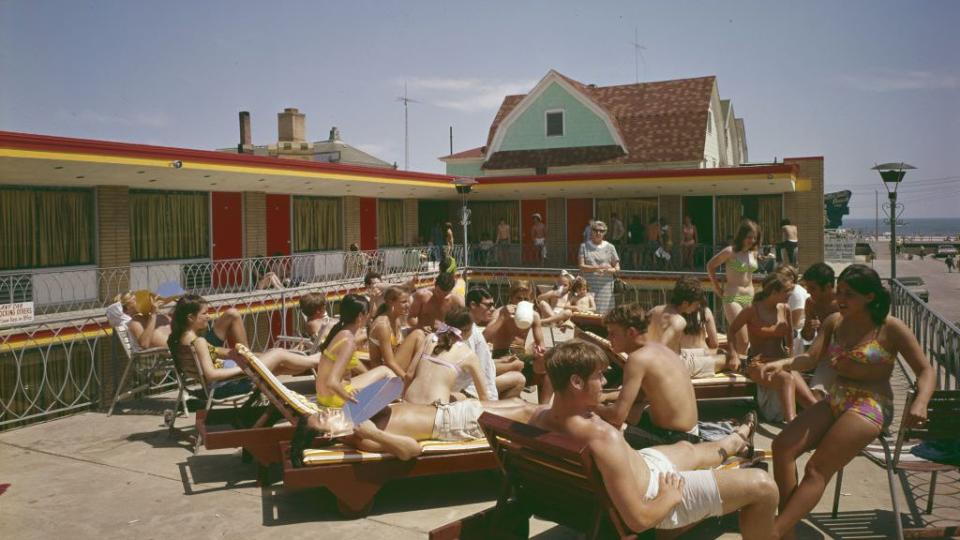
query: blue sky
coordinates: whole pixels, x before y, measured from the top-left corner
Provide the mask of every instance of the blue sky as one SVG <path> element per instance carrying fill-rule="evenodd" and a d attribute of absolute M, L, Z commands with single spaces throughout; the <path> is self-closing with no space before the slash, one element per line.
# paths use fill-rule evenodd
<path fill-rule="evenodd" d="M 649 81 L 716 74 L 721 97 L 732 99 L 737 114 L 745 119 L 751 161 L 768 161 L 786 156 L 825 155 L 827 190 L 854 189 L 853 216 L 873 217 L 873 190 L 883 188 L 871 167 L 875 162 L 904 160 L 917 166 L 902 188 L 906 217 L 956 216 L 960 200 L 960 173 L 954 165 L 960 143 L 960 1 L 659 2 L 510 1 L 498 2 L 369 1 L 337 2 L 287 0 L 283 2 L 0 0 L 0 130 L 210 149 L 237 144 L 237 111 L 251 111 L 255 144 L 276 141 L 276 112 L 292 105 L 307 115 L 308 139 L 325 139 L 330 126 L 337 125 L 346 141 L 403 166 L 403 110 L 398 100 L 406 80 L 410 97 L 422 102 L 410 105 L 411 170 L 443 172 L 437 157 L 449 152 L 448 128 L 454 126 L 454 151 L 481 145 L 503 95 L 528 91 L 551 68 L 585 83 L 622 84 L 635 81 L 634 31 L 644 47 L 639 79 Z"/>

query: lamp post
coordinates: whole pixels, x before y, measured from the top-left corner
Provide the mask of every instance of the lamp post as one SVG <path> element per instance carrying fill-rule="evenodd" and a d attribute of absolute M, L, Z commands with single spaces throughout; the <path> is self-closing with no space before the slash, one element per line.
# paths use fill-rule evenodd
<path fill-rule="evenodd" d="M 466 280 L 468 264 L 468 226 L 470 223 L 470 211 L 467 206 L 466 195 L 470 193 L 473 186 L 479 182 L 476 179 L 468 177 L 459 177 L 453 179 L 453 183 L 461 198 L 461 218 L 460 222 L 463 228 L 463 247 L 464 251 L 463 258 L 463 274 Z"/>
<path fill-rule="evenodd" d="M 891 256 L 891 280 L 896 279 L 896 227 L 899 216 L 903 209 L 903 205 L 897 202 L 897 190 L 907 170 L 915 170 L 916 168 L 903 162 L 897 163 L 886 163 L 874 166 L 872 169 L 878 171 L 881 177 L 888 194 L 889 202 L 884 204 L 884 208 L 888 211 L 889 221 L 891 228 L 890 248 Z"/>

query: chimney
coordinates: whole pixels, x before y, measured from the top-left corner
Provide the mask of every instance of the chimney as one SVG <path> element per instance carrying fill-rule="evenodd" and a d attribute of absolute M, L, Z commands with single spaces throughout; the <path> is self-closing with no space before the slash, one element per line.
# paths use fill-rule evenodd
<path fill-rule="evenodd" d="M 329 136 L 329 141 L 333 142 L 341 140 L 340 133 L 339 129 L 335 126 L 330 129 Z"/>
<path fill-rule="evenodd" d="M 240 141 L 238 145 L 238 153 L 252 153 L 252 138 L 250 112 L 246 111 L 241 111 L 239 115 Z"/>
<path fill-rule="evenodd" d="M 305 142 L 305 115 L 299 112 L 297 108 L 285 108 L 283 112 L 278 114 L 278 138 L 279 142 Z"/>

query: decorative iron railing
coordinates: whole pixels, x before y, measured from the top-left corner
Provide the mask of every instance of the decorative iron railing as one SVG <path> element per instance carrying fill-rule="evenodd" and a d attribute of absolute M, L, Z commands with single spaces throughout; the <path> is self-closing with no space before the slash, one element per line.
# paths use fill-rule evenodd
<path fill-rule="evenodd" d="M 937 380 L 937 389 L 960 389 L 960 328 L 954 323 L 949 321 L 930 309 L 927 303 L 922 300 L 896 279 L 890 281 L 892 297 L 893 314 L 905 322 L 912 330 L 916 336 L 924 353 L 933 364 L 936 370 Z"/>

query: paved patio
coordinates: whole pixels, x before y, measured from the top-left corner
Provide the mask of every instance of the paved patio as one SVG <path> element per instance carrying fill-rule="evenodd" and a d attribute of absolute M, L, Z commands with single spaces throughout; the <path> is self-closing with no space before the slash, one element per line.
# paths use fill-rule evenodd
<path fill-rule="evenodd" d="M 358 520 L 344 520 L 337 515 L 332 495 L 323 490 L 288 492 L 280 482 L 262 489 L 255 484 L 255 465 L 241 463 L 239 451 L 202 451 L 197 455 L 191 455 L 192 419 L 179 419 L 180 430 L 171 438 L 163 424 L 162 411 L 173 406 L 172 393 L 127 403 L 127 410 L 110 418 L 99 412 L 89 412 L 0 434 L 0 484 L 11 484 L 0 497 L 0 527 L 6 538 L 169 538 L 179 536 L 268 538 L 281 534 L 286 538 L 316 538 L 318 534 L 333 538 L 425 538 L 428 530 L 493 505 L 499 480 L 493 471 L 390 482 L 377 497 L 371 516 Z M 800 538 L 885 538 L 891 536 L 891 510 L 885 473 L 867 459 L 858 456 L 848 468 L 844 482 L 840 517 L 834 521 L 829 515 L 833 484 L 808 521 L 803 523 Z M 955 474 L 940 480 L 934 514 L 925 521 L 946 524 L 960 522 L 960 479 Z M 689 538 L 737 538 L 735 519 L 706 521 Z M 575 538 L 571 530 L 535 519 L 530 535 L 543 539 Z M 914 495 L 912 505 L 925 506 L 926 476 L 906 477 Z M 769 447 L 769 438 L 779 430 L 777 426 L 763 425 L 758 434 L 758 447 Z"/>

